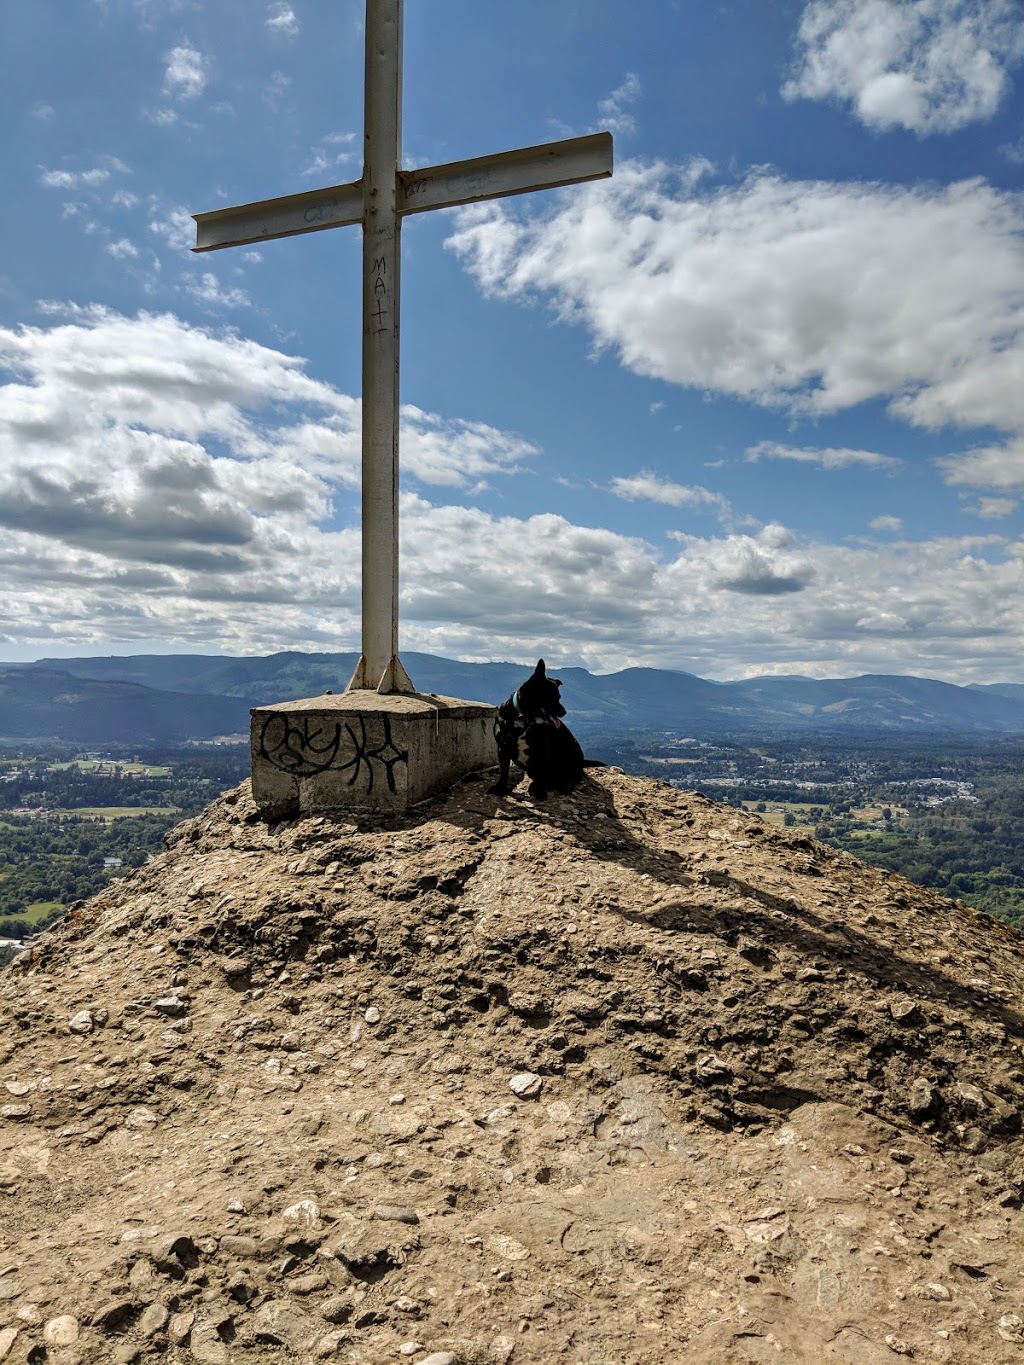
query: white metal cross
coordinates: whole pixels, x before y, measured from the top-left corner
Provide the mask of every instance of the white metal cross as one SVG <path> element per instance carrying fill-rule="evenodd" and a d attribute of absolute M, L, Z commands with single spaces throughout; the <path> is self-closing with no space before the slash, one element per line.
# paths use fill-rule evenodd
<path fill-rule="evenodd" d="M 366 0 L 364 120 L 365 155 L 362 178 L 351 183 L 197 214 L 197 253 L 359 223 L 363 225 L 362 440 L 362 655 L 347 689 L 374 688 L 383 693 L 415 690 L 398 657 L 398 516 L 400 227 L 404 215 L 607 177 L 612 173 L 612 137 L 605 132 L 418 170 L 401 170 L 402 0 Z"/>

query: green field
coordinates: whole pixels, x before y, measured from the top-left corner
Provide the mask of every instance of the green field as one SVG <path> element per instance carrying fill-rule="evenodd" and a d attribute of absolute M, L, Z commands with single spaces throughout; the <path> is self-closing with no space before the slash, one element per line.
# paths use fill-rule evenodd
<path fill-rule="evenodd" d="M 168 777 L 171 772 L 171 767 L 135 762 L 124 762 L 82 757 L 73 760 L 51 763 L 48 771 L 65 771 L 73 767 L 84 773 L 113 776 L 118 772 L 124 775 L 155 777 Z"/>
<path fill-rule="evenodd" d="M 119 807 L 112 806 L 110 807 L 83 807 L 72 810 L 55 810 L 46 812 L 46 818 L 67 818 L 71 816 L 101 819 L 108 822 L 120 818 L 133 818 L 146 815 L 173 816 L 180 814 L 180 807 L 146 806 Z"/>

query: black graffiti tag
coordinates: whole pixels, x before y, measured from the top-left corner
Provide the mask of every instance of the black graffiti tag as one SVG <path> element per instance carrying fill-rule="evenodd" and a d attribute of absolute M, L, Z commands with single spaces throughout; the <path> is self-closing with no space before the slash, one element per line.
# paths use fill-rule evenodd
<path fill-rule="evenodd" d="M 313 776 L 331 770 L 350 773 L 348 784 L 351 788 L 361 781 L 367 792 L 372 792 L 376 775 L 374 764 L 381 764 L 389 791 L 396 792 L 395 768 L 402 763 L 408 763 L 408 751 L 398 750 L 393 741 L 389 716 L 380 716 L 384 738 L 373 746 L 367 731 L 366 719 L 362 715 L 328 728 L 312 717 L 294 718 L 276 713 L 267 717 L 260 734 L 260 755 L 278 770 L 297 777 Z M 351 744 L 342 745 L 343 727 Z"/>
<path fill-rule="evenodd" d="M 336 722 L 332 734 L 309 716 L 297 721 L 281 714 L 271 714 L 264 723 L 260 737 L 260 753 L 274 768 L 296 776 L 310 776 L 326 771 L 332 767 L 340 749 L 342 726 Z"/>
<path fill-rule="evenodd" d="M 389 716 L 383 715 L 381 719 L 384 731 L 384 740 L 374 749 L 369 748 L 365 718 L 358 716 L 360 734 L 358 738 L 349 724 L 345 726 L 353 745 L 355 756 L 348 762 L 339 766 L 342 771 L 353 769 L 348 785 L 354 787 L 365 762 L 367 776 L 365 789 L 372 793 L 374 780 L 373 760 L 380 762 L 384 767 L 388 788 L 392 793 L 397 790 L 394 772 L 395 765 L 408 762 L 408 752 L 398 750 L 392 740 Z"/>

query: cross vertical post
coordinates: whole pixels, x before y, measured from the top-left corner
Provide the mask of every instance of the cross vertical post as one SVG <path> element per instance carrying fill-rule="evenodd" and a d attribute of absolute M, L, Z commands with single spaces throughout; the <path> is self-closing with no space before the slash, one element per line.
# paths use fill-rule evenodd
<path fill-rule="evenodd" d="M 362 653 L 348 689 L 376 689 L 382 692 L 415 691 L 398 658 L 399 545 L 398 540 L 400 279 L 400 219 L 397 205 L 401 154 L 402 0 L 378 0 L 367 5 L 364 103 L 362 417 Z"/>
<path fill-rule="evenodd" d="M 362 334 L 362 650 L 346 692 L 415 693 L 413 685 L 398 657 L 399 542 L 398 529 L 399 445 L 400 243 L 402 216 L 603 178 L 612 175 L 612 135 L 602 132 L 414 170 L 401 170 L 403 0 L 365 0 L 364 174 L 357 181 L 196 214 L 198 253 L 357 224 L 363 229 Z"/>

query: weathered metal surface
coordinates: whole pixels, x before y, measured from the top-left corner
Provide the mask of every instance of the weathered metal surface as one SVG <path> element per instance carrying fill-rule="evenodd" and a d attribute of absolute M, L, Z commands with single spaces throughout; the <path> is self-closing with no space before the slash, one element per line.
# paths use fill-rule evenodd
<path fill-rule="evenodd" d="M 399 173 L 402 190 L 398 209 L 404 214 L 414 213 L 610 177 L 613 170 L 613 146 L 611 134 L 604 132 L 447 164 Z"/>
<path fill-rule="evenodd" d="M 380 0 L 367 6 L 366 22 L 364 206 L 363 257 L 362 412 L 362 655 L 353 683 L 389 692 L 413 690 L 405 671 L 395 667 L 398 648 L 398 560 L 400 220 L 397 209 L 397 174 L 401 153 L 402 0 Z"/>
<path fill-rule="evenodd" d="M 197 243 L 193 251 L 203 252 L 291 236 L 359 223 L 363 216 L 363 190 L 362 179 L 351 183 L 211 211 L 194 215 L 197 226 Z"/>
<path fill-rule="evenodd" d="M 481 157 L 397 173 L 398 187 L 396 210 L 400 216 L 610 177 L 613 171 L 613 145 L 610 133 L 599 133 Z M 197 225 L 197 253 L 361 223 L 364 211 L 364 182 L 362 178 L 345 184 L 193 215 Z"/>

